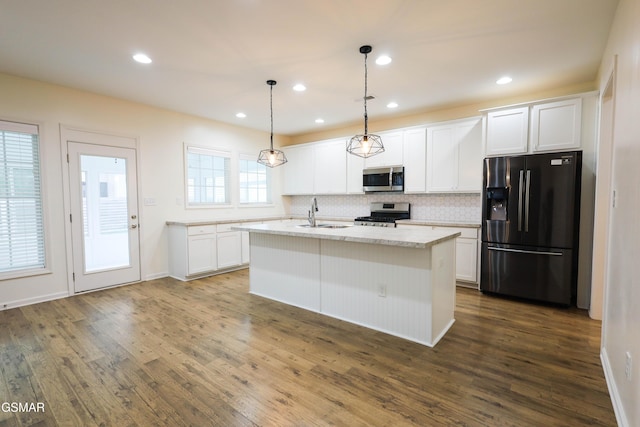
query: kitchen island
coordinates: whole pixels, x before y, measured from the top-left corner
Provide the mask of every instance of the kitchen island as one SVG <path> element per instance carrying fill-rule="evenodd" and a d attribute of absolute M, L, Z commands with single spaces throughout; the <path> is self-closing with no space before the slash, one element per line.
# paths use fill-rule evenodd
<path fill-rule="evenodd" d="M 304 223 L 272 223 L 233 227 L 250 233 L 250 293 L 306 309 L 433 347 L 454 323 L 455 295 L 455 239 L 460 233 L 425 230 L 354 226 L 334 228 L 316 227 L 304 227 Z"/>

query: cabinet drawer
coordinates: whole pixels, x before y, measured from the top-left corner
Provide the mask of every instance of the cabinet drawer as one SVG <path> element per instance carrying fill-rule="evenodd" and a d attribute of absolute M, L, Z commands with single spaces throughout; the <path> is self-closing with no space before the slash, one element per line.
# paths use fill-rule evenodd
<path fill-rule="evenodd" d="M 217 227 L 217 231 L 218 233 L 225 232 L 235 231 L 237 230 L 232 230 L 233 227 L 240 225 L 241 224 L 235 223 L 227 223 L 225 224 L 218 224 Z"/>
<path fill-rule="evenodd" d="M 187 234 L 190 236 L 196 235 L 209 234 L 216 233 L 216 225 L 204 225 L 202 226 L 189 226 L 187 230 Z"/>

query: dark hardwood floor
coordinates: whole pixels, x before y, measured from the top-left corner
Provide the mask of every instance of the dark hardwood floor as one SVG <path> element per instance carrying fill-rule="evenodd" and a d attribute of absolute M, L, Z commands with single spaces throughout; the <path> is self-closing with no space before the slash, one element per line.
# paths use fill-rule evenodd
<path fill-rule="evenodd" d="M 546 307 L 481 295 L 475 290 L 457 289 L 456 323 L 435 349 L 248 294 L 248 269 L 187 283 L 168 278 L 0 312 L 0 402 L 44 403 L 44 412 L 22 412 L 0 411 L 0 426 L 319 426 L 326 425 L 349 426 L 615 426 L 616 422 L 599 358 L 600 322 L 592 320 L 581 310 Z"/>

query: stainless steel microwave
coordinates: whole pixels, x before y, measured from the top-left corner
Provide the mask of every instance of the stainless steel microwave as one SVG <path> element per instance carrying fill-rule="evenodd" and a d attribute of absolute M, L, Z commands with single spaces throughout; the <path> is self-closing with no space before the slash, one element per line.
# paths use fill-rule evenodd
<path fill-rule="evenodd" d="M 391 167 L 385 167 L 367 168 L 363 170 L 363 191 L 366 193 L 381 192 L 404 192 L 404 166 L 393 166 Z"/>

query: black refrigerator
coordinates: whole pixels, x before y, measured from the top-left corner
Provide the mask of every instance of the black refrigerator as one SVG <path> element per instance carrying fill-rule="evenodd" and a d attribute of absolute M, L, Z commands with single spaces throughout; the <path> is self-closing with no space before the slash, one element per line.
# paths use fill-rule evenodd
<path fill-rule="evenodd" d="M 582 153 L 577 151 L 556 153 L 490 158 L 486 158 L 484 162 L 482 235 L 480 288 L 482 292 L 509 296 L 569 306 L 575 304 L 576 297 Z"/>

